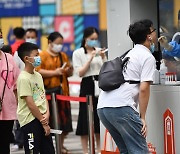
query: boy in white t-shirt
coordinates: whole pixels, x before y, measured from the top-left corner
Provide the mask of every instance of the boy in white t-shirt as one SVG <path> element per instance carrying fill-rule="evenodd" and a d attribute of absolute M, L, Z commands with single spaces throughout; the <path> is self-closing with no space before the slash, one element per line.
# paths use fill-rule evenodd
<path fill-rule="evenodd" d="M 126 71 L 122 72 L 126 81 L 140 81 L 140 84 L 131 84 L 127 82 L 123 84 L 117 89 L 108 92 L 102 91 L 100 94 L 98 102 L 98 114 L 100 119 L 104 125 L 109 131 L 111 135 L 116 143 L 121 153 L 146 154 L 148 153 L 148 150 L 146 141 L 147 127 L 145 119 L 145 116 L 149 98 L 150 90 L 150 84 L 153 79 L 153 75 L 155 68 L 155 59 L 152 54 L 154 50 L 156 42 L 156 34 L 152 21 L 145 19 L 147 20 L 142 20 L 130 25 L 129 30 L 129 35 L 135 46 L 126 56 L 130 58 L 127 64 Z M 139 103 L 139 112 L 138 114 L 137 107 Z"/>

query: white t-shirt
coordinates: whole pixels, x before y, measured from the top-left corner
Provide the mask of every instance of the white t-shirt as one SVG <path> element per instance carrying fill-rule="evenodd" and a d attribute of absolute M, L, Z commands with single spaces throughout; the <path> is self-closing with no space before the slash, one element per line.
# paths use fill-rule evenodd
<path fill-rule="evenodd" d="M 82 68 L 87 62 L 90 58 L 90 55 L 85 53 L 84 48 L 82 48 L 75 50 L 73 53 L 73 66 L 76 74 L 78 74 L 80 68 Z M 101 67 L 103 63 L 103 61 L 100 55 L 98 55 L 94 57 L 90 64 L 90 66 L 88 70 L 83 77 L 86 77 L 95 75 L 99 75 L 99 72 Z M 99 50 L 99 48 L 96 49 Z"/>
<path fill-rule="evenodd" d="M 25 65 L 23 61 L 22 61 L 18 55 L 18 52 L 17 51 L 15 52 L 13 58 L 14 56 L 14 60 L 18 67 L 21 71 L 24 69 Z"/>
<path fill-rule="evenodd" d="M 156 67 L 155 60 L 149 49 L 142 45 L 138 44 L 125 56 L 130 58 L 128 62 L 126 71 L 124 72 L 123 73 L 125 80 L 130 80 L 143 82 L 144 81 L 153 81 L 153 74 Z M 97 108 L 112 107 L 116 107 L 129 106 L 133 108 L 135 110 L 137 110 L 138 103 L 139 85 L 140 84 L 130 84 L 126 82 L 127 83 L 122 84 L 119 88 L 108 92 L 102 91 L 101 92 L 99 96 L 98 104 Z"/>

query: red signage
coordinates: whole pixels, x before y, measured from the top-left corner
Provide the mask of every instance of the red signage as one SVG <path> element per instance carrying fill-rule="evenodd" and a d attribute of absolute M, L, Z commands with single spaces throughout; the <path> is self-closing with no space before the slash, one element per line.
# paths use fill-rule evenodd
<path fill-rule="evenodd" d="M 163 116 L 164 122 L 164 154 L 175 154 L 175 149 L 174 134 L 174 121 L 172 112 L 168 109 L 167 109 L 164 114 Z"/>
<path fill-rule="evenodd" d="M 55 21 L 54 25 L 55 27 L 55 31 L 57 31 L 61 33 L 64 39 L 64 43 L 70 43 L 74 41 L 74 22 L 73 17 L 69 16 L 57 16 L 56 18 L 55 16 Z"/>

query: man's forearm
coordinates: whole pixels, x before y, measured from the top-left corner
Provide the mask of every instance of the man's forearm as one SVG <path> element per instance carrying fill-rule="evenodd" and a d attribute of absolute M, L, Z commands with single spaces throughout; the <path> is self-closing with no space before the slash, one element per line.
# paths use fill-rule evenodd
<path fill-rule="evenodd" d="M 142 88 L 140 88 L 139 97 L 139 103 L 140 117 L 143 119 L 145 119 L 145 116 L 148 104 L 150 92 L 150 86 L 146 86 Z"/>

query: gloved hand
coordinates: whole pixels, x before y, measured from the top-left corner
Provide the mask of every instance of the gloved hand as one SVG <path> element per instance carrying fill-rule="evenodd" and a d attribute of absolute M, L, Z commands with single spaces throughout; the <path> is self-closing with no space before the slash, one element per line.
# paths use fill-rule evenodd
<path fill-rule="evenodd" d="M 164 36 L 162 36 L 158 38 L 158 40 L 161 46 L 165 48 L 166 50 L 171 51 L 173 48 L 168 42 L 167 38 Z"/>

